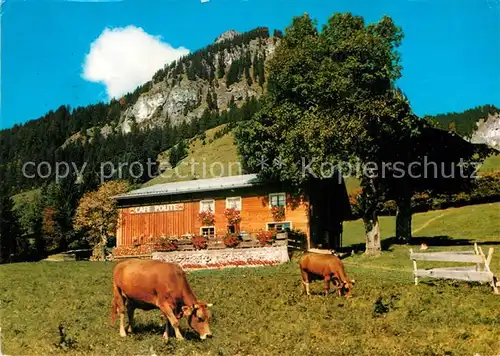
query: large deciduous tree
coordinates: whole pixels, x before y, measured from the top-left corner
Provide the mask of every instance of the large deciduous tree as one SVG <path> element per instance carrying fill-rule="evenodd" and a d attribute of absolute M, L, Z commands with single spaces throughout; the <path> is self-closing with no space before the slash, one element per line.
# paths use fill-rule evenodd
<path fill-rule="evenodd" d="M 281 181 L 306 193 L 316 180 L 326 178 L 320 175 L 326 164 L 336 166 L 343 162 L 357 158 L 364 162 L 378 158 L 381 131 L 396 131 L 406 125 L 393 123 L 409 118 L 409 107 L 394 88 L 394 81 L 400 77 L 399 55 L 396 50 L 402 40 L 402 31 L 385 15 L 378 23 L 365 25 L 363 18 L 348 13 L 343 14 L 335 13 L 319 32 L 316 24 L 307 14 L 293 19 L 269 64 L 268 91 L 262 109 L 253 120 L 241 126 L 236 134 L 239 151 L 248 170 L 257 171 L 262 178 Z M 377 205 L 380 199 L 380 181 L 373 177 L 364 175 L 362 179 L 364 218 L 367 234 L 367 253 L 375 254 L 380 251 L 380 236 L 377 214 Z M 263 161 L 267 159 L 269 164 L 278 156 L 283 164 L 266 166 Z"/>
<path fill-rule="evenodd" d="M 89 242 L 94 248 L 94 256 L 100 254 L 103 261 L 105 260 L 105 250 L 109 236 L 114 235 L 117 226 L 118 214 L 116 202 L 112 197 L 128 191 L 130 187 L 128 183 L 124 181 L 110 181 L 101 185 L 98 190 L 86 193 L 81 199 L 77 208 L 74 219 L 74 223 L 75 229 L 85 231 Z"/>
<path fill-rule="evenodd" d="M 429 192 L 433 195 L 454 193 L 467 191 L 473 186 L 475 179 L 476 164 L 482 161 L 493 151 L 485 145 L 473 144 L 452 133 L 439 129 L 427 120 L 413 120 L 410 127 L 411 131 L 404 135 L 393 135 L 387 138 L 387 145 L 381 155 L 391 165 L 383 180 L 387 199 L 393 199 L 396 203 L 397 208 L 396 217 L 396 237 L 399 242 L 406 243 L 410 242 L 412 235 L 412 204 L 411 200 L 415 193 Z M 401 174 L 401 167 L 405 167 L 405 174 Z"/>

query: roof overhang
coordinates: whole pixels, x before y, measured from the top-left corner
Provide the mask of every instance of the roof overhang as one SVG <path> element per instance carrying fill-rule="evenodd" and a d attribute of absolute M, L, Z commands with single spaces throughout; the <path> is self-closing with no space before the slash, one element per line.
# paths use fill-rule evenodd
<path fill-rule="evenodd" d="M 168 196 L 201 192 L 219 191 L 233 189 L 238 189 L 262 185 L 262 181 L 258 179 L 256 174 L 246 174 L 248 175 L 243 175 L 206 179 L 185 181 L 161 184 L 151 186 L 139 189 L 123 194 L 111 197 L 116 200 L 128 200 L 142 198 Z"/>

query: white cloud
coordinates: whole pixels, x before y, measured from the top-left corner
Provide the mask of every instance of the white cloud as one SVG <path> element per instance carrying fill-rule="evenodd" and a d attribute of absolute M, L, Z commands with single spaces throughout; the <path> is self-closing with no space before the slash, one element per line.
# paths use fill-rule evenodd
<path fill-rule="evenodd" d="M 88 81 L 102 83 L 106 86 L 107 93 L 110 98 L 117 98 L 133 90 L 151 79 L 155 72 L 167 64 L 190 52 L 185 47 L 174 48 L 167 43 L 161 41 L 161 37 L 153 36 L 134 26 L 128 26 L 124 28 L 105 29 L 97 39 L 91 44 L 89 52 L 84 60 L 82 77 Z"/>

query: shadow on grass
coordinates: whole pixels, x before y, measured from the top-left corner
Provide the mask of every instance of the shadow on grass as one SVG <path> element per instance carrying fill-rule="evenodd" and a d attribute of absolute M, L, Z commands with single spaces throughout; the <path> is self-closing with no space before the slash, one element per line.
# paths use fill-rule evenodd
<path fill-rule="evenodd" d="M 135 324 L 132 335 L 140 338 L 145 336 L 150 335 L 161 337 L 165 330 L 165 323 L 162 324 L 158 323 L 151 322 L 144 324 Z M 201 341 L 198 335 L 192 330 L 181 327 L 180 329 L 181 333 L 186 340 L 193 341 Z M 170 324 L 168 326 L 168 332 L 169 338 L 175 339 L 175 334 L 174 330 Z"/>
<path fill-rule="evenodd" d="M 472 239 L 460 238 L 441 235 L 435 236 L 414 237 L 407 243 L 396 238 L 395 236 L 387 238 L 381 241 L 382 251 L 392 251 L 392 246 L 419 246 L 424 243 L 428 246 L 440 247 L 453 246 L 473 246 L 474 242 L 478 242 L 478 245 L 500 245 L 500 241 L 479 241 Z M 365 243 L 358 243 L 345 246 L 342 247 L 339 252 L 349 253 L 353 250 L 355 253 L 365 251 Z"/>

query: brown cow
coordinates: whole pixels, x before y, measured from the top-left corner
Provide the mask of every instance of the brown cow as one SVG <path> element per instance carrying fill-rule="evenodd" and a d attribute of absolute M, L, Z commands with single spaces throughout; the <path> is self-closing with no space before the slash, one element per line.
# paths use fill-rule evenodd
<path fill-rule="evenodd" d="M 198 300 L 189 285 L 184 272 L 179 265 L 160 261 L 131 259 L 120 262 L 113 269 L 113 288 L 114 294 L 112 304 L 111 321 L 114 326 L 116 313 L 120 313 L 120 335 L 125 338 L 126 334 L 124 326 L 124 316 L 126 307 L 129 323 L 127 332 L 132 332 L 134 309 L 140 309 L 145 310 L 160 309 L 167 319 L 166 326 L 163 338 L 168 340 L 168 323 L 174 328 L 176 339 L 184 339 L 179 329 L 179 319 L 184 315 L 192 329 L 197 332 L 202 340 L 212 336 L 209 326 L 210 314 L 208 309 L 211 305 Z"/>
<path fill-rule="evenodd" d="M 346 297 L 350 297 L 350 295 L 353 283 L 346 275 L 342 261 L 336 256 L 332 254 L 327 254 L 307 253 L 300 259 L 300 268 L 303 287 L 303 292 L 305 291 L 307 295 L 310 295 L 309 283 L 315 280 L 319 280 L 323 279 L 325 284 L 325 294 L 328 294 L 330 287 L 330 283 L 333 279 L 334 284 L 339 296 L 341 296 L 342 290 L 346 290 Z"/>

